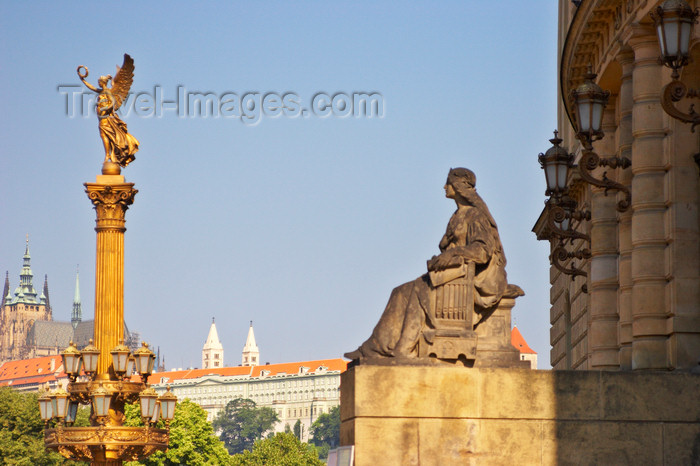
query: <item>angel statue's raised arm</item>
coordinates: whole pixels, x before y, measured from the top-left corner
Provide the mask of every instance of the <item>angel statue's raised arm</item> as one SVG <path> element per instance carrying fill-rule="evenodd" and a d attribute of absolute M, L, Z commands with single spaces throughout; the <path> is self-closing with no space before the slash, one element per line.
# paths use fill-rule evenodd
<path fill-rule="evenodd" d="M 128 133 L 127 126 L 116 113 L 126 99 L 133 81 L 134 71 L 134 61 L 128 54 L 124 54 L 124 61 L 122 67 L 117 66 L 117 70 L 114 78 L 110 75 L 98 77 L 97 87 L 86 81 L 88 74 L 88 68 L 82 65 L 77 68 L 78 75 L 87 88 L 97 93 L 96 112 L 98 116 L 100 136 L 103 142 L 105 153 L 105 163 L 112 162 L 124 167 L 134 160 L 139 144 L 138 140 Z M 112 87 L 107 87 L 112 80 Z"/>

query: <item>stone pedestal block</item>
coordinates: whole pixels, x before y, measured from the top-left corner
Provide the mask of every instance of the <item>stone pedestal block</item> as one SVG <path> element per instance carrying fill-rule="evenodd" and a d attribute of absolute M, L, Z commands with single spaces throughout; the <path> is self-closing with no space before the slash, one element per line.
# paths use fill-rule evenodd
<path fill-rule="evenodd" d="M 355 445 L 355 465 L 402 465 L 625 464 L 700 464 L 700 405 L 696 398 L 700 392 L 700 375 L 685 373 L 644 373 L 589 371 L 537 371 L 517 369 L 484 369 L 456 367 L 376 366 L 355 366 L 341 375 L 341 445 Z"/>

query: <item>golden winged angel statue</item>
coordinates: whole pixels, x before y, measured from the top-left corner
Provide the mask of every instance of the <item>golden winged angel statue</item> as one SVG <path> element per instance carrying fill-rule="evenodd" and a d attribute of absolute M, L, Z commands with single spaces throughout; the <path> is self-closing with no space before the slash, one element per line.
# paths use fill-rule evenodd
<path fill-rule="evenodd" d="M 139 143 L 137 139 L 127 132 L 127 124 L 119 118 L 117 111 L 126 99 L 133 81 L 134 71 L 134 61 L 128 54 L 124 54 L 124 61 L 121 67 L 117 66 L 116 76 L 99 76 L 96 87 L 87 82 L 88 68 L 82 65 L 77 68 L 78 75 L 85 86 L 98 94 L 96 106 L 96 111 L 98 116 L 100 136 L 103 142 L 105 150 L 105 162 L 113 162 L 125 167 L 135 159 L 135 154 L 138 150 Z M 112 86 L 108 88 L 109 81 L 112 81 Z"/>

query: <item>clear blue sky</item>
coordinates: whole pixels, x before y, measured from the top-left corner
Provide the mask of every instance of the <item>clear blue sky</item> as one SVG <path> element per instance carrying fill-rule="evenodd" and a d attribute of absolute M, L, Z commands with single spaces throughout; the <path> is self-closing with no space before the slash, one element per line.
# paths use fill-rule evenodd
<path fill-rule="evenodd" d="M 164 100 L 174 100 L 179 90 L 238 94 L 294 93 L 305 109 L 317 93 L 377 92 L 383 97 L 383 117 L 262 116 L 253 126 L 233 117 L 180 117 L 175 110 L 163 110 L 160 117 L 130 113 L 123 118 L 141 145 L 135 162 L 122 172 L 140 190 L 127 216 L 125 267 L 125 313 L 127 324 L 162 351 L 169 367 L 198 366 L 211 319 L 215 317 L 227 364 L 238 365 L 249 322 L 253 320 L 262 361 L 277 362 L 339 357 L 364 342 L 376 324 L 393 287 L 421 275 L 437 246 L 454 207 L 442 189 L 449 167 L 464 166 L 476 171 L 478 190 L 497 221 L 508 262 L 508 278 L 526 291 L 513 310 L 517 325 L 540 359 L 540 368 L 549 368 L 549 278 L 548 243 L 537 242 L 531 230 L 543 206 L 544 178 L 535 156 L 546 149 L 556 122 L 556 3 L 547 1 L 451 2 L 206 2 L 192 6 L 183 2 L 68 4 L 58 2 L 0 3 L 0 83 L 3 110 L 0 114 L 0 267 L 10 273 L 11 287 L 17 287 L 25 238 L 28 233 L 36 288 L 48 274 L 55 320 L 70 320 L 76 263 L 80 268 L 84 319 L 93 316 L 95 243 L 94 214 L 82 183 L 95 181 L 104 155 L 95 116 L 66 116 L 66 95 L 58 91 L 60 85 L 77 86 L 76 66 L 87 65 L 93 85 L 101 74 L 113 73 L 126 51 L 135 59 L 134 93 L 152 94 L 157 86 Z"/>

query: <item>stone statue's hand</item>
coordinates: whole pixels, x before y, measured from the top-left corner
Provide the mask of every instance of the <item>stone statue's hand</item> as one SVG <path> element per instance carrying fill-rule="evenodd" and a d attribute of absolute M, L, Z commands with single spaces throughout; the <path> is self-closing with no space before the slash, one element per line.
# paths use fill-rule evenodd
<path fill-rule="evenodd" d="M 461 256 L 449 250 L 447 250 L 438 256 L 434 256 L 428 263 L 428 269 L 432 271 L 440 271 L 444 270 L 448 268 L 455 267 L 462 265 L 463 261 Z"/>
<path fill-rule="evenodd" d="M 438 256 L 433 255 L 431 259 L 427 261 L 427 267 L 429 271 L 431 271 L 435 270 L 436 260 L 437 262 Z"/>

